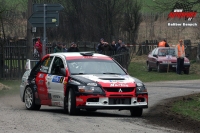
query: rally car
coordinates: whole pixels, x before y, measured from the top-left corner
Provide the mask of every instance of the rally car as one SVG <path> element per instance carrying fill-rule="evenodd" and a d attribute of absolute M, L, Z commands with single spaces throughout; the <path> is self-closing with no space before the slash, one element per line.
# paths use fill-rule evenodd
<path fill-rule="evenodd" d="M 131 116 L 141 116 L 143 112 L 143 108 L 148 108 L 148 94 L 147 89 L 143 83 L 139 80 L 135 78 L 130 76 L 122 66 L 112 58 L 108 56 L 100 54 L 89 52 L 82 52 L 78 53 L 58 53 L 48 54 L 44 56 L 41 60 L 37 62 L 31 70 L 31 61 L 27 59 L 26 68 L 27 70 L 24 74 L 22 78 L 22 82 L 20 86 L 20 95 L 22 102 L 25 102 L 25 107 L 29 110 L 39 110 L 42 105 L 54 106 L 58 106 L 63 107 L 65 112 L 68 112 L 69 115 L 76 115 L 80 110 L 95 111 L 99 109 L 107 109 L 130 110 Z"/>

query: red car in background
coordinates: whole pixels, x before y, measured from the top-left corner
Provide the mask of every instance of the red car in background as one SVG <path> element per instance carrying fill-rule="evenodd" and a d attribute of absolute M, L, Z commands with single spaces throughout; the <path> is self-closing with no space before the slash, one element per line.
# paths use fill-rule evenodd
<path fill-rule="evenodd" d="M 146 63 L 147 63 L 147 67 L 148 71 L 152 71 L 152 69 L 156 69 L 159 72 L 163 71 L 167 72 L 168 70 L 171 71 L 169 70 L 173 71 L 176 71 L 177 61 L 177 60 L 175 52 L 175 48 L 171 47 L 158 47 L 154 49 L 153 48 L 152 52 L 149 53 L 148 56 Z M 184 59 L 184 64 L 183 71 L 185 74 L 189 74 L 190 62 L 188 58 L 186 56 Z"/>

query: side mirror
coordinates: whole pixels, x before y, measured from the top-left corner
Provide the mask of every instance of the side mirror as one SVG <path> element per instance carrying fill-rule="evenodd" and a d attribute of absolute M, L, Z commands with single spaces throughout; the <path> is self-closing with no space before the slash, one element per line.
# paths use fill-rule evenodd
<path fill-rule="evenodd" d="M 65 68 L 61 68 L 60 71 L 62 75 L 62 76 L 66 76 L 66 72 Z"/>

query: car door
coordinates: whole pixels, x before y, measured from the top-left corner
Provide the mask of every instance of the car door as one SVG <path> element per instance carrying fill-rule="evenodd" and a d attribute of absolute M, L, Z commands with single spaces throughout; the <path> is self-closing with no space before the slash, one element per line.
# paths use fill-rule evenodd
<path fill-rule="evenodd" d="M 152 62 L 151 60 L 152 66 L 153 68 L 157 68 L 157 61 L 158 57 L 153 56 L 156 55 L 158 55 L 158 47 L 157 50 L 156 48 L 154 52 L 153 50 L 152 57 Z"/>
<path fill-rule="evenodd" d="M 64 69 L 66 68 L 66 64 L 63 58 L 62 60 L 62 57 L 56 56 L 55 57 L 52 63 L 50 70 L 50 72 L 47 76 L 47 85 L 50 95 L 51 93 L 51 98 L 52 102 L 51 100 L 53 106 L 63 106 L 64 92 L 65 87 L 65 83 L 64 83 L 66 80 L 65 76 L 61 73 L 59 69 Z"/>
<path fill-rule="evenodd" d="M 51 97 L 50 97 L 48 89 L 46 84 L 46 80 L 48 73 L 50 65 L 52 61 L 53 57 L 47 56 L 49 57 L 47 57 L 42 61 L 40 66 L 38 66 L 40 69 L 36 76 L 35 80 L 37 87 L 38 94 L 40 101 L 42 105 L 51 105 Z"/>
<path fill-rule="evenodd" d="M 151 67 L 153 67 L 153 57 L 154 59 L 153 54 L 154 53 L 156 49 L 154 49 L 148 56 L 148 60 L 150 68 Z"/>

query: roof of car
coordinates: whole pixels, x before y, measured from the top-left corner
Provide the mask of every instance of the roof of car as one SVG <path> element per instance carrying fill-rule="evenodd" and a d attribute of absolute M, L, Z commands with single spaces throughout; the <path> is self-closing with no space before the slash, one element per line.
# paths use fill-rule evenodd
<path fill-rule="evenodd" d="M 95 57 L 93 56 L 98 57 L 105 57 L 103 58 L 108 57 L 109 57 L 109 56 L 97 53 L 89 52 L 61 52 L 57 53 L 53 53 L 49 55 L 64 55 L 66 57 L 77 57 L 88 56 L 92 56 Z"/>

